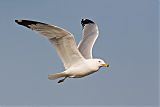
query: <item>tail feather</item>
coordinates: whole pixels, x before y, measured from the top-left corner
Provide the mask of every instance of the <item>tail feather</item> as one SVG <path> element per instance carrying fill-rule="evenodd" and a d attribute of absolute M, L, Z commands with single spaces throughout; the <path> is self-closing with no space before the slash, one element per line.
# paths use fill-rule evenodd
<path fill-rule="evenodd" d="M 50 80 L 54 80 L 62 77 L 66 77 L 67 76 L 64 72 L 60 72 L 62 73 L 50 74 L 48 76 L 49 81 Z"/>

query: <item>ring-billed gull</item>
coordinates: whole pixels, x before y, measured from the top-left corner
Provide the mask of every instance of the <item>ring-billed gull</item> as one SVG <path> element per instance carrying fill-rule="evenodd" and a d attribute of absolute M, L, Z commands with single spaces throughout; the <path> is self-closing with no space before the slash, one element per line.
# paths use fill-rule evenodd
<path fill-rule="evenodd" d="M 45 23 L 35 21 L 27 20 L 15 20 L 15 22 L 26 27 L 38 32 L 48 38 L 51 43 L 53 43 L 55 48 L 56 48 L 57 52 L 63 63 L 65 68 L 66 69 L 62 72 L 48 75 L 48 79 L 52 80 L 57 79 L 63 77 L 63 79 L 59 80 L 58 83 L 64 82 L 63 81 L 67 78 L 80 78 L 86 76 L 95 72 L 99 70 L 100 67 L 109 67 L 109 64 L 106 64 L 102 59 L 94 58 L 93 60 L 92 55 L 92 49 L 95 42 L 98 36 L 98 32 L 99 33 L 97 24 L 94 22 L 88 19 L 82 19 L 81 23 L 83 28 L 83 34 L 82 39 L 77 47 L 76 43 L 73 34 L 72 34 L 66 30 L 61 28 L 54 25 L 50 25 Z"/>

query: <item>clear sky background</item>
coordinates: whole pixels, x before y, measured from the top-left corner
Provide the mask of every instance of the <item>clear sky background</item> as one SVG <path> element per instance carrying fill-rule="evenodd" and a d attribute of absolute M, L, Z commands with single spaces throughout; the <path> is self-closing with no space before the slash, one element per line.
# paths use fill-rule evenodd
<path fill-rule="evenodd" d="M 99 105 L 110 106 L 149 106 L 153 107 L 158 106 L 158 0 L 42 0 L 1 0 L 0 3 L 0 79 L 0 105 L 34 105 L 38 106 L 71 105 L 90 105 L 90 106 L 94 105 L 101 106 Z M 94 57 L 102 58 L 112 66 L 109 68 L 101 68 L 98 72 L 86 77 L 79 79 L 68 79 L 62 84 L 57 84 L 57 81 L 52 81 L 48 80 L 48 74 L 59 72 L 63 70 L 63 65 L 60 60 L 50 42 L 46 39 L 28 29 L 18 25 L 13 21 L 16 19 L 27 19 L 40 21 L 56 25 L 66 29 L 74 34 L 77 42 L 77 43 L 81 40 L 82 29 L 80 22 L 82 18 L 88 18 L 93 20 L 98 24 L 100 32 L 99 38 L 97 40 L 93 50 Z"/>

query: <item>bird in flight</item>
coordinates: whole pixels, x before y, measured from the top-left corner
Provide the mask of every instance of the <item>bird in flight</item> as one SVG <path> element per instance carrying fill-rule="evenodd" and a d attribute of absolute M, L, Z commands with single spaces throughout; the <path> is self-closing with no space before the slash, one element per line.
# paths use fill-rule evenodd
<path fill-rule="evenodd" d="M 70 78 L 80 78 L 88 75 L 98 71 L 101 67 L 109 67 L 109 64 L 105 63 L 102 59 L 96 58 L 92 58 L 92 49 L 95 42 L 97 38 L 99 33 L 97 24 L 91 20 L 87 19 L 82 19 L 81 22 L 83 29 L 83 34 L 82 39 L 78 45 L 77 47 L 76 43 L 73 34 L 72 34 L 66 30 L 57 26 L 44 23 L 35 21 L 27 20 L 16 20 L 14 21 L 18 24 L 26 27 L 41 34 L 47 38 L 54 46 L 60 58 L 64 65 L 65 70 L 62 72 L 48 75 L 48 79 L 53 80 L 60 78 L 64 78 L 62 79 L 61 79 L 57 82 L 59 83 L 63 82 L 65 79 Z"/>

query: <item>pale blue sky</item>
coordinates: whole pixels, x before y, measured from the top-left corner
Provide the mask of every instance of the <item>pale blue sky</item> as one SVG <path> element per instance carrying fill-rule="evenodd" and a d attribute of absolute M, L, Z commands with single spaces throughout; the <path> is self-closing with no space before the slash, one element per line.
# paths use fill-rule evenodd
<path fill-rule="evenodd" d="M 0 3 L 0 79 L 0 105 L 45 105 L 43 106 L 52 105 L 50 106 L 59 105 L 86 105 L 125 106 L 158 106 L 158 0 L 78 0 L 46 0 L 42 1 L 34 0 L 1 0 Z M 108 62 L 112 66 L 109 69 L 103 68 L 96 73 L 84 78 L 78 79 L 68 79 L 62 84 L 57 84 L 57 81 L 51 81 L 47 79 L 48 74 L 59 72 L 63 70 L 63 66 L 52 45 L 44 38 L 28 29 L 18 25 L 13 21 L 16 19 L 28 19 L 40 21 L 56 25 L 68 30 L 74 34 L 77 42 L 80 42 L 82 30 L 80 23 L 82 18 L 88 18 L 93 20 L 99 25 L 100 35 L 94 47 L 93 51 L 94 57 L 99 57 Z"/>

